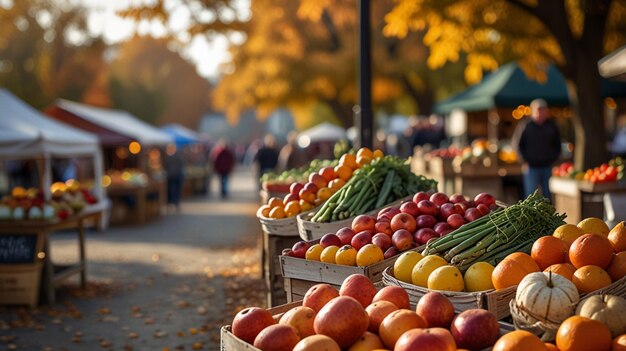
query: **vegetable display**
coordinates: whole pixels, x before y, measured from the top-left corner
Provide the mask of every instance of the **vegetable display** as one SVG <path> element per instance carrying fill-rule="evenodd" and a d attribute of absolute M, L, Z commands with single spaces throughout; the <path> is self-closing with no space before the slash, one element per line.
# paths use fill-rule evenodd
<path fill-rule="evenodd" d="M 389 203 L 420 191 L 425 191 L 436 188 L 438 182 L 420 175 L 416 175 L 410 171 L 410 165 L 403 160 L 393 156 L 386 156 L 374 161 L 355 172 L 353 177 L 338 191 L 326 201 L 312 219 L 313 222 L 327 222 L 346 219 L 381 207 L 385 204 Z"/>
<path fill-rule="evenodd" d="M 513 252 L 529 252 L 535 240 L 540 237 L 551 233 L 564 222 L 565 215 L 556 213 L 555 208 L 541 195 L 536 192 L 524 200 L 504 209 L 500 209 L 484 217 L 463 226 L 449 235 L 429 241 L 423 253 L 425 255 L 437 254 L 443 257 L 453 265 L 464 271 L 475 262 L 483 261 L 494 265 Z"/>

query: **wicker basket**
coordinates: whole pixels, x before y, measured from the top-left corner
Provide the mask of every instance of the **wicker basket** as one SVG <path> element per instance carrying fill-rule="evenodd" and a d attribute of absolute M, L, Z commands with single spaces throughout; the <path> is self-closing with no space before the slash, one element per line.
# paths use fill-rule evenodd
<path fill-rule="evenodd" d="M 511 287 L 501 290 L 490 290 L 478 292 L 459 292 L 439 291 L 451 301 L 455 308 L 456 313 L 471 309 L 479 308 L 488 310 L 496 315 L 498 320 L 508 317 L 510 315 L 509 302 L 515 298 L 516 287 Z M 432 290 L 397 280 L 393 274 L 393 267 L 388 267 L 383 272 L 383 283 L 388 286 L 393 285 L 402 287 L 407 291 L 412 306 L 416 305 L 420 298 Z"/>
<path fill-rule="evenodd" d="M 284 236 L 298 236 L 298 230 L 296 217 L 292 217 L 280 219 L 274 219 L 268 218 L 261 216 L 260 212 L 261 208 L 257 213 L 257 217 L 261 225 L 263 231 L 269 235 Z"/>

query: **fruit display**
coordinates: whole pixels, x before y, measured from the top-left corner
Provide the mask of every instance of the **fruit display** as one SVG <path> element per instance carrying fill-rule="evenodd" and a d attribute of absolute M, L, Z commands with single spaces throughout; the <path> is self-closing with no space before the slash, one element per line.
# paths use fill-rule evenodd
<path fill-rule="evenodd" d="M 558 166 L 552 167 L 552 176 L 565 177 L 580 180 L 588 181 L 592 183 L 607 183 L 619 181 L 624 178 L 624 168 L 625 166 L 624 161 L 621 157 L 617 157 L 597 167 L 588 169 L 584 171 L 576 170 L 571 162 L 565 162 Z"/>
<path fill-rule="evenodd" d="M 148 185 L 149 179 L 148 175 L 138 169 L 130 168 L 121 171 L 112 169 L 108 170 L 106 175 L 103 178 L 103 185 L 106 187 L 115 187 L 134 186 L 138 186 L 143 187 Z"/>
<path fill-rule="evenodd" d="M 465 272 L 471 265 L 477 262 L 486 262 L 494 265 L 513 252 L 529 252 L 534 241 L 538 238 L 552 232 L 564 222 L 565 215 L 558 214 L 548 200 L 535 192 L 526 199 L 508 207 L 494 212 L 460 228 L 450 235 L 428 242 L 423 254 L 428 255 L 436 254 L 443 257 L 449 263 L 459 268 L 461 272 Z"/>
<path fill-rule="evenodd" d="M 0 201 L 0 220 L 37 220 L 44 219 L 48 220 L 56 217 L 60 219 L 65 219 L 73 214 L 78 213 L 84 209 L 87 205 L 96 203 L 97 199 L 86 187 L 81 185 L 78 181 L 70 180 L 64 183 L 60 182 L 52 184 L 51 189 L 52 197 L 50 201 L 46 201 L 42 190 L 34 188 L 25 189 L 21 187 L 16 187 L 12 189 L 11 194 L 3 197 Z"/>
<path fill-rule="evenodd" d="M 312 218 L 312 222 L 324 223 L 347 219 L 380 208 L 385 205 L 421 191 L 428 191 L 432 189 L 436 189 L 437 181 L 410 172 L 410 165 L 406 161 L 393 156 L 386 156 L 375 159 L 358 170 L 351 179 L 325 202 Z"/>
<path fill-rule="evenodd" d="M 263 351 L 280 350 L 318 351 L 323 350 L 390 350 L 407 351 L 414 350 L 451 351 L 464 349 L 481 350 L 493 346 L 501 335 L 500 326 L 493 314 L 486 310 L 474 309 L 455 314 L 451 302 L 439 292 L 430 292 L 414 310 L 409 307 L 407 293 L 399 287 L 384 287 L 378 291 L 370 280 L 361 275 L 351 275 L 344 280 L 339 290 L 327 284 L 317 284 L 308 289 L 301 305 L 292 307 L 285 312 L 272 317 L 269 311 L 254 307 L 245 308 L 234 317 L 229 337 L 236 337 Z"/>
<path fill-rule="evenodd" d="M 327 167 L 336 167 L 338 163 L 338 160 L 322 160 L 316 159 L 311 161 L 308 165 L 298 168 L 290 169 L 279 173 L 275 172 L 268 172 L 262 175 L 259 181 L 261 182 L 263 189 L 269 191 L 284 192 L 288 192 L 292 183 L 306 183 L 310 174 L 318 172 L 321 169 Z"/>
<path fill-rule="evenodd" d="M 360 169 L 365 167 L 372 162 L 376 162 L 384 156 L 380 150 L 371 151 L 369 148 L 362 148 L 357 151 L 356 155 L 347 153 L 342 156 L 334 167 L 330 164 L 321 168 L 317 171 L 312 172 L 306 177 L 307 183 L 295 182 L 289 186 L 289 193 L 282 199 L 275 197 L 270 198 L 267 204 L 260 207 L 256 215 L 262 218 L 277 219 L 290 218 L 294 217 L 300 213 L 308 211 L 318 206 L 333 196 L 353 178 L 353 174 L 361 173 Z"/>
<path fill-rule="evenodd" d="M 480 194 L 470 201 L 458 193 L 450 196 L 443 193 L 429 194 L 425 192 L 416 192 L 412 199 L 397 206 L 382 208 L 376 216 L 366 215 L 358 215 L 353 219 L 350 227 L 343 227 L 333 233 L 325 233 L 318 242 L 299 241 L 290 249 L 284 250 L 283 255 L 327 263 L 362 267 L 374 264 L 425 244 L 430 240 L 447 234 L 466 223 L 474 221 L 489 213 L 495 206 L 494 196 L 484 193 Z"/>

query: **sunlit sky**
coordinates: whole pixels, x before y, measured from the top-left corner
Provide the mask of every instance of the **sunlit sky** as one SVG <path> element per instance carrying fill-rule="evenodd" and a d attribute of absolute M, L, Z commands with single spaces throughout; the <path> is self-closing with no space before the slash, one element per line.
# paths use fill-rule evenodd
<path fill-rule="evenodd" d="M 166 5 L 172 15 L 167 27 L 157 21 L 136 23 L 129 19 L 123 19 L 116 15 L 116 11 L 127 8 L 129 4 L 134 4 L 150 1 L 140 0 L 77 0 L 89 9 L 88 25 L 92 34 L 102 35 L 108 44 L 119 43 L 131 37 L 135 32 L 143 35 L 150 34 L 156 37 L 165 35 L 168 31 L 172 33 L 179 33 L 190 22 L 190 11 L 184 6 L 180 6 L 179 0 L 170 0 Z M 197 36 L 193 38 L 181 34 L 177 34 L 179 40 L 187 44 L 182 54 L 197 66 L 199 74 L 212 80 L 216 79 L 219 75 L 219 65 L 230 60 L 228 51 L 229 41 L 224 35 L 213 36 L 209 39 L 205 36 Z M 246 19 L 249 15 L 249 1 L 243 0 L 238 3 L 237 13 L 231 15 Z M 229 38 L 233 40 L 242 40 L 239 36 Z"/>

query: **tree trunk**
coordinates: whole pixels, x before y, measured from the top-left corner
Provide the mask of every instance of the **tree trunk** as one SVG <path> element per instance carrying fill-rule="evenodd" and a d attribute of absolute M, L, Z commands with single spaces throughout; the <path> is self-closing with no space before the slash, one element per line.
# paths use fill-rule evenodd
<path fill-rule="evenodd" d="M 343 128 L 347 128 L 354 126 L 354 114 L 351 105 L 341 103 L 336 98 L 331 100 L 327 100 L 325 101 L 328 105 L 333 111 L 335 115 L 340 122 Z"/>

